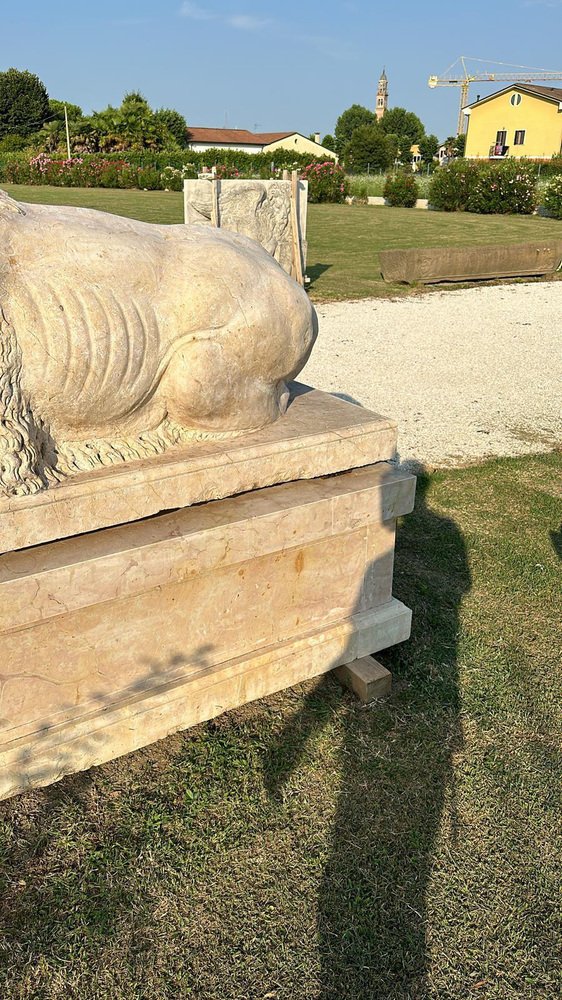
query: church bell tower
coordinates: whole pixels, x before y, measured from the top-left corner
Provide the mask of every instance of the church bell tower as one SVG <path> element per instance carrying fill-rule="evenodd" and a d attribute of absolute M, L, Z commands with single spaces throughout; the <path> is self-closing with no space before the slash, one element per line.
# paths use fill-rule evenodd
<path fill-rule="evenodd" d="M 377 120 L 382 119 L 388 107 L 388 81 L 385 70 L 383 67 L 383 71 L 379 80 L 377 93 L 376 106 L 376 114 Z"/>

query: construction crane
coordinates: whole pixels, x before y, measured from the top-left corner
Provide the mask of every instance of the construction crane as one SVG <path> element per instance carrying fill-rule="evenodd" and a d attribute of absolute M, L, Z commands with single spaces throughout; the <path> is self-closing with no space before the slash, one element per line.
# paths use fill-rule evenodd
<path fill-rule="evenodd" d="M 513 64 L 490 61 L 464 56 L 460 56 L 443 74 L 430 76 L 428 82 L 429 88 L 460 86 L 460 102 L 457 134 L 463 134 L 465 130 L 465 117 L 463 110 L 468 104 L 469 87 L 472 82 L 480 81 L 485 82 L 509 82 L 530 83 L 536 81 L 562 80 L 562 71 L 550 71 Z M 492 72 L 488 71 L 470 72 L 466 64 L 468 60 L 486 65 L 493 65 L 509 67 L 510 72 Z"/>

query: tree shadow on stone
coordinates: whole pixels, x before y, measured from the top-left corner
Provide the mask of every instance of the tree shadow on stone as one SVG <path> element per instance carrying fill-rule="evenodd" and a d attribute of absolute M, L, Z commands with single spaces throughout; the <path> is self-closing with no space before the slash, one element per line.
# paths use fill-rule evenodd
<path fill-rule="evenodd" d="M 154 772 L 155 742 L 120 757 L 106 751 L 111 742 L 111 734 L 93 729 L 61 743 L 55 752 L 58 768 L 65 776 L 46 787 L 32 787 L 0 803 L 0 828 L 5 837 L 0 843 L 0 982 L 13 971 L 14 964 L 25 970 L 31 958 L 43 965 L 41 975 L 48 976 L 48 962 L 55 962 L 58 949 L 67 956 L 74 937 L 93 954 L 128 921 L 132 952 L 148 952 L 153 944 L 145 939 L 142 909 L 137 886 L 140 881 L 137 858 L 139 833 L 117 817 L 111 834 L 106 830 L 111 823 L 111 796 L 121 797 L 120 771 L 126 773 L 125 787 L 132 779 L 146 787 L 146 800 L 159 794 Z M 89 707 L 94 715 L 111 711 L 145 696 L 181 688 L 184 671 L 205 670 L 209 665 L 213 647 L 202 644 L 188 659 L 179 651 L 163 656 L 161 660 L 146 659 L 139 663 L 138 677 L 115 693 L 93 693 Z M 30 752 L 24 750 L 13 766 L 14 778 L 20 778 L 22 786 L 54 779 L 47 763 L 44 771 L 41 758 L 43 743 L 49 747 L 50 729 L 47 719 Z M 96 760 L 98 754 L 105 766 L 76 771 L 84 759 Z M 166 740 L 166 768 L 173 758 L 174 736 Z M 54 856 L 55 864 L 46 876 L 43 856 Z M 94 996 L 86 982 L 80 996 Z M 56 995 L 37 991 L 37 997 Z"/>
<path fill-rule="evenodd" d="M 348 711 L 343 714 L 339 760 L 341 790 L 320 887 L 316 919 L 320 953 L 320 997 L 324 1000 L 421 1000 L 427 996 L 428 950 L 426 935 L 430 881 L 436 841 L 445 808 L 455 827 L 453 755 L 462 746 L 457 661 L 460 606 L 471 582 L 464 539 L 455 522 L 436 513 L 425 501 L 431 481 L 419 467 L 416 509 L 398 529 L 394 594 L 413 610 L 412 639 L 379 656 L 394 675 L 393 697 L 366 707 L 348 695 Z M 268 750 L 264 764 L 265 780 L 271 795 L 281 797 L 286 781 L 297 767 L 307 742 L 331 719 L 338 705 L 325 687 L 335 682 L 324 680 L 307 697 L 304 705 Z"/>
<path fill-rule="evenodd" d="M 113 715 L 130 706 L 133 712 L 140 699 L 168 693 L 172 701 L 175 689 L 182 689 L 186 681 L 186 671 L 193 673 L 207 668 L 210 664 L 211 645 L 207 644 L 197 648 L 188 659 L 181 651 L 172 652 L 158 661 L 147 658 L 140 661 L 136 677 L 122 687 L 114 690 L 93 690 L 84 703 L 63 702 L 58 706 L 56 716 L 42 718 L 38 729 L 27 738 L 19 741 L 22 745 L 11 760 L 10 769 L 13 786 L 12 795 L 39 794 L 45 816 L 67 796 L 80 798 L 80 790 L 87 790 L 92 783 L 91 768 L 115 759 L 144 745 L 141 736 L 134 739 L 130 749 L 116 753 L 116 740 L 112 729 Z M 9 813 L 9 797 L 6 805 L 0 804 L 0 818 L 5 809 Z"/>

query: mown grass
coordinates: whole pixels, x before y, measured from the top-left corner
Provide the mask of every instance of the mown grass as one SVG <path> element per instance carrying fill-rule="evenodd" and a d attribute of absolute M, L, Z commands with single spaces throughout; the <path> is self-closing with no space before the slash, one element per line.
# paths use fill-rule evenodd
<path fill-rule="evenodd" d="M 382 196 L 387 174 L 385 173 L 363 174 L 349 175 L 350 190 L 350 194 L 358 198 L 365 199 L 371 196 Z M 432 178 L 425 173 L 418 173 L 414 176 L 418 184 L 420 193 L 419 198 L 426 198 L 430 183 Z"/>
<path fill-rule="evenodd" d="M 309 247 L 307 271 L 312 280 L 311 296 L 319 300 L 360 298 L 367 296 L 403 296 L 420 290 L 408 286 L 384 283 L 380 273 L 379 256 L 380 250 L 424 247 L 472 246 L 491 244 L 506 244 L 555 238 L 562 241 L 562 222 L 537 216 L 487 216 L 464 213 L 446 213 L 420 210 L 353 205 L 311 205 L 309 211 Z M 444 285 L 440 288 L 453 288 L 455 285 Z"/>
<path fill-rule="evenodd" d="M 463 1000 L 474 995 L 491 1000 L 550 1000 L 559 994 L 557 899 L 559 877 L 560 637 L 557 597 L 560 566 L 560 456 L 549 455 L 439 472 L 420 479 L 416 511 L 399 525 L 395 591 L 414 611 L 412 640 L 379 656 L 395 675 L 394 692 L 388 700 L 363 707 L 331 679 L 303 685 L 235 712 L 108 765 L 0 805 L 0 995 L 11 1000 L 296 1000 Z"/>
<path fill-rule="evenodd" d="M 334 300 L 366 297 L 407 295 L 417 290 L 403 285 L 386 284 L 381 277 L 378 256 L 381 250 L 395 248 L 480 245 L 492 243 L 505 244 L 555 238 L 562 240 L 562 221 L 532 216 L 484 216 L 461 213 L 445 213 L 408 209 L 379 208 L 365 205 L 309 205 L 307 273 L 311 279 L 310 294 L 314 300 Z M 182 194 L 173 192 L 150 192 L 109 189 L 83 189 L 5 185 L 5 189 L 14 197 L 22 201 L 55 204 L 68 204 L 99 209 L 150 222 L 179 223 L 183 221 Z"/>
<path fill-rule="evenodd" d="M 179 192 L 146 191 L 96 188 L 70 188 L 64 187 L 2 184 L 2 189 L 18 200 L 36 204 L 67 205 L 96 209 L 152 223 L 171 224 L 183 222 L 183 195 Z"/>

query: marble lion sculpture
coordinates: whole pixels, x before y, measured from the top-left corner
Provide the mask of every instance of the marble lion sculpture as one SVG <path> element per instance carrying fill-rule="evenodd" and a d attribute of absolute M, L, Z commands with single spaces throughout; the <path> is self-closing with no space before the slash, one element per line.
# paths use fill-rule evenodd
<path fill-rule="evenodd" d="M 21 205 L 0 191 L 0 495 L 29 495 L 77 472 L 160 453 L 170 445 L 190 438 L 232 435 L 261 428 L 283 414 L 288 402 L 287 382 L 305 365 L 316 335 L 316 317 L 306 294 L 257 243 L 240 235 L 199 226 L 151 225 L 87 209 Z"/>

